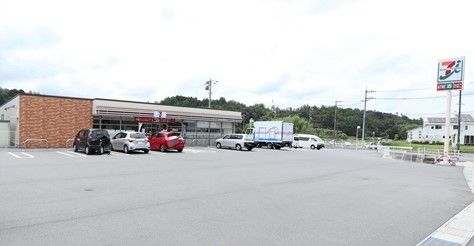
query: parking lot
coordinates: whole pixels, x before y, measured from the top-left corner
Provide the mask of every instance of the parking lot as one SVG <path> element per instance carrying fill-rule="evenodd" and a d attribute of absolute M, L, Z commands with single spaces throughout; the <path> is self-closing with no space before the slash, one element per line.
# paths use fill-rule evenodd
<path fill-rule="evenodd" d="M 373 152 L 336 149 L 310 150 L 279 150 L 256 149 L 251 152 L 209 148 L 186 148 L 183 153 L 164 153 L 152 151 L 148 154 L 113 152 L 109 155 L 86 155 L 65 149 L 43 150 L 0 150 L 0 245 L 415 245 L 474 200 L 474 196 L 469 192 L 460 167 L 445 167 L 382 159 Z"/>

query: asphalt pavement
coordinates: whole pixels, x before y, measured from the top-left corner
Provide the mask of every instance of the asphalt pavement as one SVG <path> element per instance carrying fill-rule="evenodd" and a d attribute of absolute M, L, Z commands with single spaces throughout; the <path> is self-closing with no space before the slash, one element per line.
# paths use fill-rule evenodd
<path fill-rule="evenodd" d="M 309 150 L 274 150 L 258 149 L 251 151 L 218 150 L 211 148 L 190 148 L 181 153 L 126 154 L 113 151 L 112 155 L 87 156 L 62 149 L 41 151 L 0 150 L 0 245 L 415 245 L 464 208 L 474 200 L 466 184 L 461 167 L 439 166 L 383 159 L 373 152 L 337 149 Z"/>

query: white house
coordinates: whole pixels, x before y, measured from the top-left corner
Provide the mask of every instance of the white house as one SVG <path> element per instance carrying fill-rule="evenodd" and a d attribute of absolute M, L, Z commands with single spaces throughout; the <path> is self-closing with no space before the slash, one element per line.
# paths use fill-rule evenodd
<path fill-rule="evenodd" d="M 445 134 L 445 117 L 429 117 L 423 120 L 423 126 L 409 131 L 407 134 L 407 141 L 411 142 L 414 141 L 418 141 L 423 142 L 427 141 L 431 143 L 436 142 L 444 142 Z M 460 144 L 474 144 L 474 119 L 472 115 L 466 114 L 461 114 L 461 121 Z M 458 125 L 458 118 L 454 116 L 451 120 L 451 125 L 450 134 L 449 138 L 453 140 L 452 142 L 454 145 L 457 141 Z"/>

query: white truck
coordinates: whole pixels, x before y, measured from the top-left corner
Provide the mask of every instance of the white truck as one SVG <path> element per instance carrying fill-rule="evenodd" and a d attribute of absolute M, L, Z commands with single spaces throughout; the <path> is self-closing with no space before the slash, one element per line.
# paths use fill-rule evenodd
<path fill-rule="evenodd" d="M 254 124 L 254 128 L 247 129 L 247 138 L 252 139 L 257 147 L 266 147 L 270 149 L 279 149 L 283 147 L 292 147 L 293 137 L 293 123 L 291 123 L 280 121 L 255 121 Z"/>

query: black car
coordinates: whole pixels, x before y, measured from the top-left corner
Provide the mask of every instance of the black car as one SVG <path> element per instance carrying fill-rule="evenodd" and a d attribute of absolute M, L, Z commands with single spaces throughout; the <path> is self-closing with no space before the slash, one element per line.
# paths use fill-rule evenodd
<path fill-rule="evenodd" d="M 94 152 L 101 154 L 106 153 L 110 153 L 111 147 L 110 137 L 107 131 L 102 129 L 81 129 L 77 134 L 74 140 L 73 147 L 75 152 L 82 150 L 87 154 Z"/>

